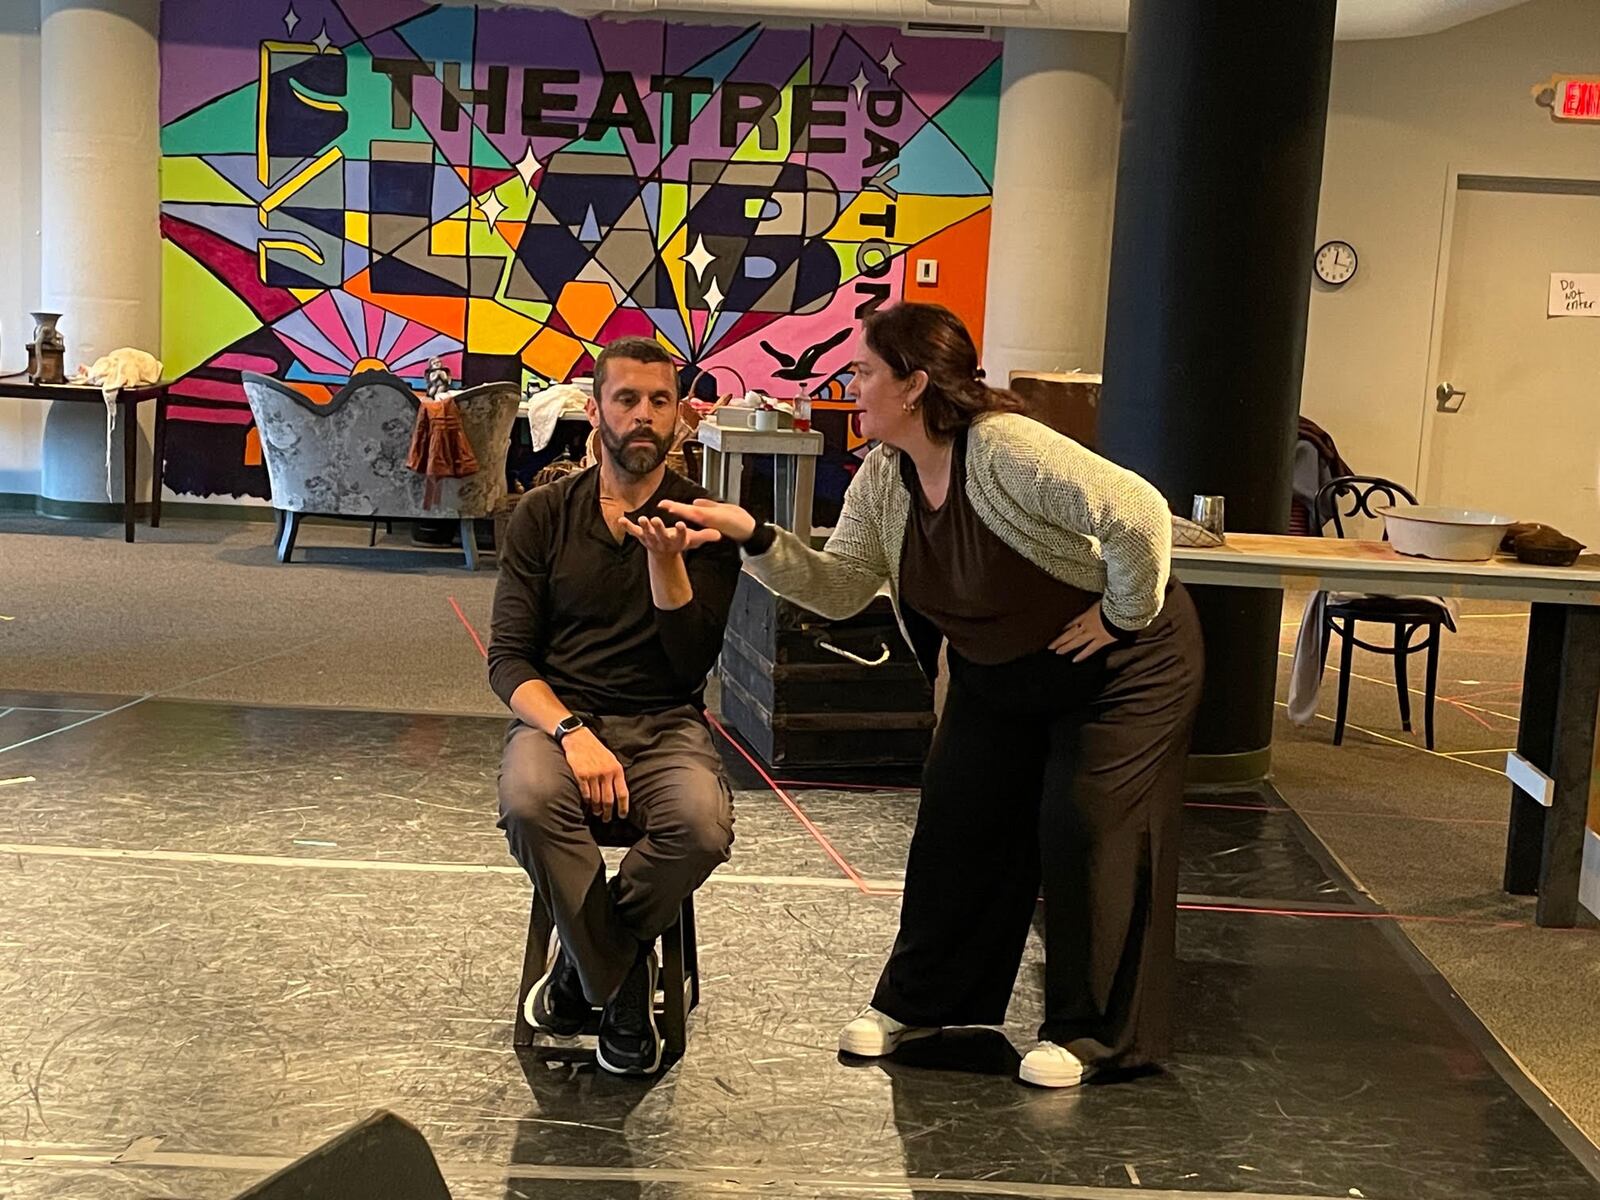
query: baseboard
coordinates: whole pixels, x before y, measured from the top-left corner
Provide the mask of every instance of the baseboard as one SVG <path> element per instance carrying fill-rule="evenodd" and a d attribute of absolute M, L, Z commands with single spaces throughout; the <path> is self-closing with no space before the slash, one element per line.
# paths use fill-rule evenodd
<path fill-rule="evenodd" d="M 24 493 L 0 493 L 0 513 L 20 513 L 62 520 L 121 524 L 125 518 L 121 503 L 63 501 Z M 236 505 L 163 499 L 162 520 L 213 520 L 260 523 L 274 523 L 276 510 L 265 504 Z M 307 514 L 301 524 L 344 524 L 354 521 L 369 523 L 383 518 Z M 136 522 L 140 524 L 148 524 L 149 508 L 147 501 L 135 505 Z M 423 519 L 456 526 L 458 517 L 442 517 Z M 396 522 L 411 521 L 416 518 L 391 518 Z"/>
<path fill-rule="evenodd" d="M 1271 746 L 1257 750 L 1228 754 L 1190 754 L 1187 760 L 1186 788 L 1231 788 L 1257 784 L 1269 779 L 1271 764 Z"/>

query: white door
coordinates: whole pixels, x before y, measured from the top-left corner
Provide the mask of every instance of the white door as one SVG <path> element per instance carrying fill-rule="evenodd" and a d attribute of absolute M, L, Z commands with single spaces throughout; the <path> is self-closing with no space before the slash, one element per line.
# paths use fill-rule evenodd
<path fill-rule="evenodd" d="M 1490 510 L 1553 526 L 1597 551 L 1600 547 L 1600 318 L 1548 317 L 1550 277 L 1553 273 L 1600 273 L 1600 181 L 1533 180 L 1462 176 L 1456 198 L 1435 388 L 1447 384 L 1459 394 L 1446 398 L 1442 412 L 1437 394 L 1428 396 L 1419 499 L 1422 503 Z"/>

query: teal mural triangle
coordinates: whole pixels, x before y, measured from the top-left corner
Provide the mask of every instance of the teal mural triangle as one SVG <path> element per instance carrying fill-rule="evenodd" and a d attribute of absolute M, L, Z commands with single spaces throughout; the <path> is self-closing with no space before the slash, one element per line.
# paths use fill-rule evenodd
<path fill-rule="evenodd" d="M 162 153 L 169 156 L 238 154 L 255 154 L 256 148 L 258 85 L 253 83 L 217 98 L 186 116 L 162 127 L 160 139 Z"/>
<path fill-rule="evenodd" d="M 435 77 L 442 78 L 437 65 L 448 60 L 462 64 L 459 77 L 463 86 L 471 87 L 473 78 L 471 65 L 474 61 L 476 10 L 470 7 L 454 7 L 442 5 L 397 25 L 393 28 L 419 56 L 436 64 Z"/>
<path fill-rule="evenodd" d="M 361 43 L 354 43 L 344 49 L 347 62 L 347 95 L 334 98 L 350 115 L 348 129 L 336 142 L 346 159 L 370 160 L 372 141 L 432 142 L 431 136 L 414 114 L 408 129 L 398 130 L 392 127 L 392 87 L 389 77 L 373 68 L 371 52 Z M 256 119 L 252 116 L 249 129 L 254 133 Z"/>
<path fill-rule="evenodd" d="M 905 144 L 897 161 L 900 171 L 893 184 L 902 193 L 927 195 L 968 196 L 989 195 L 989 185 L 939 125 L 929 123 Z"/>
<path fill-rule="evenodd" d="M 998 60 L 951 100 L 935 117 L 935 122 L 963 152 L 987 183 L 992 186 L 995 167 L 1001 75 L 1001 65 Z"/>
<path fill-rule="evenodd" d="M 625 155 L 627 151 L 619 128 L 611 127 L 598 140 L 576 139 L 561 147 L 563 153 L 612 154 Z"/>
<path fill-rule="evenodd" d="M 710 77 L 718 90 L 760 35 L 763 28 L 756 26 L 682 73 L 687 76 Z M 663 111 L 661 123 L 662 160 L 675 148 L 671 138 L 669 114 Z M 696 95 L 691 98 L 691 123 L 698 118 L 713 98 L 713 95 Z M 663 109 L 668 106 L 663 100 Z"/>
<path fill-rule="evenodd" d="M 476 167 L 489 167 L 510 169 L 514 166 L 506 157 L 489 139 L 482 129 L 474 125 L 473 133 L 470 165 Z"/>
<path fill-rule="evenodd" d="M 719 87 L 764 31 L 762 26 L 753 26 L 740 36 L 681 74 L 700 77 L 710 76 Z M 709 97 L 696 97 L 697 113 L 709 101 Z"/>

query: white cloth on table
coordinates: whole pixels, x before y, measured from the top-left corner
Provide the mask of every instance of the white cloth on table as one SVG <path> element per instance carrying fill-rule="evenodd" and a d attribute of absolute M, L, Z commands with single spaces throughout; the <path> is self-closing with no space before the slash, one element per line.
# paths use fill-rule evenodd
<path fill-rule="evenodd" d="M 571 409 L 581 409 L 588 398 L 580 388 L 566 384 L 557 384 L 541 391 L 528 394 L 524 407 L 529 421 L 531 444 L 533 451 L 541 451 L 549 444 L 559 420 L 563 413 Z"/>
<path fill-rule="evenodd" d="M 124 346 L 100 358 L 87 368 L 82 368 L 72 381 L 100 385 L 106 406 L 107 424 L 106 451 L 107 500 L 115 500 L 111 477 L 112 447 L 117 399 L 121 388 L 147 386 L 160 382 L 163 363 L 147 352 Z M 124 436 L 136 436 L 136 430 L 128 430 Z"/>
<path fill-rule="evenodd" d="M 1334 592 L 1318 590 L 1309 595 L 1302 618 L 1292 659 L 1287 707 L 1289 719 L 1295 724 L 1306 725 L 1314 720 L 1318 707 L 1322 674 L 1321 638 L 1327 604 L 1368 597 L 1370 593 Z M 1446 623 L 1453 633 L 1459 614 L 1459 602 L 1452 598 L 1414 595 L 1393 597 L 1400 600 L 1423 601 L 1439 606 L 1443 611 Z"/>

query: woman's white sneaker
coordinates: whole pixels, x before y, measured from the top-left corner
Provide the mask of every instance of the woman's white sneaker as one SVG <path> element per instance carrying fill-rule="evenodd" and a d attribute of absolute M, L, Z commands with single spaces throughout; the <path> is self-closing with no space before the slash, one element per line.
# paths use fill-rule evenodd
<path fill-rule="evenodd" d="M 1048 1041 L 1042 1041 L 1022 1059 L 1019 1071 L 1020 1080 L 1039 1087 L 1058 1088 L 1077 1086 L 1086 1080 L 1093 1072 L 1093 1068 L 1064 1047 Z"/>
<path fill-rule="evenodd" d="M 862 1057 L 878 1057 L 888 1055 L 904 1042 L 934 1035 L 939 1032 L 938 1027 L 919 1027 L 906 1025 L 872 1008 L 868 1007 L 842 1029 L 839 1040 L 839 1048 L 843 1052 Z"/>

